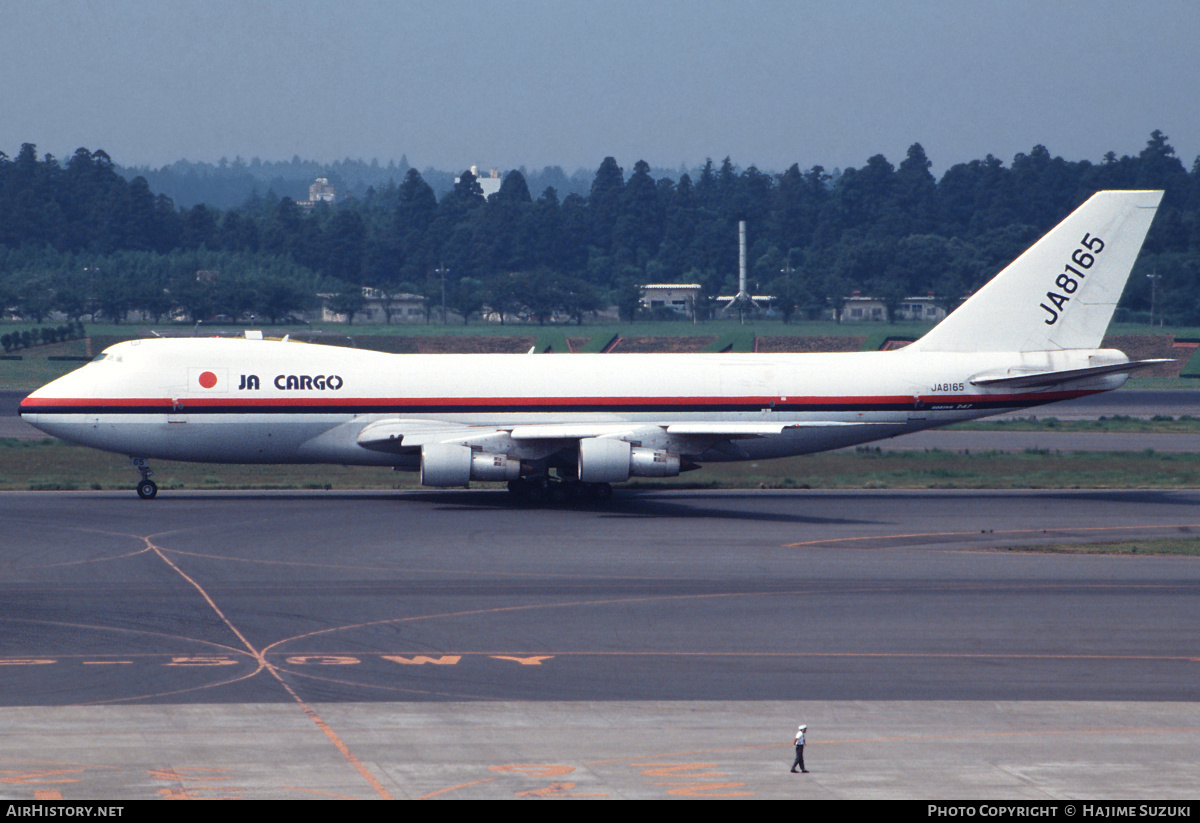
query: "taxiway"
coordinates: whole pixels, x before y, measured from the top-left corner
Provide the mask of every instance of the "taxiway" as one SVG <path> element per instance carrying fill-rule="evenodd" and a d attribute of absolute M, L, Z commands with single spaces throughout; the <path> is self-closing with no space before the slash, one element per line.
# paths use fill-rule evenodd
<path fill-rule="evenodd" d="M 1193 558 L 1080 556 L 1009 551 L 1007 547 L 1190 534 L 1200 528 L 1199 492 L 623 492 L 602 507 L 515 509 L 503 492 L 171 494 L 149 504 L 124 493 L 0 493 L 5 536 L 0 558 L 0 735 L 8 762 L 0 791 L 12 797 L 323 796 L 378 797 L 624 796 L 889 797 L 1194 797 L 1194 748 L 1200 737 L 1200 651 L 1194 626 L 1200 607 L 1200 564 Z M 814 773 L 801 782 L 787 772 L 793 723 L 809 722 Z"/>

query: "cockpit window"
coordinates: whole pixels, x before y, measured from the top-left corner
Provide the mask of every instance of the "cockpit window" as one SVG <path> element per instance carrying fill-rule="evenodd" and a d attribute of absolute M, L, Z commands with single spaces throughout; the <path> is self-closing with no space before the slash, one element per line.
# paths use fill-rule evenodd
<path fill-rule="evenodd" d="M 91 362 L 98 362 L 103 360 L 107 358 L 108 356 L 107 352 L 102 352 L 94 358 Z"/>

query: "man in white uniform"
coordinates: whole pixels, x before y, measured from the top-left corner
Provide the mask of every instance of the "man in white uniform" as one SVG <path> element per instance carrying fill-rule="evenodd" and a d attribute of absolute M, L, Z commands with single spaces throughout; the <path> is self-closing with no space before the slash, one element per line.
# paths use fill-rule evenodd
<path fill-rule="evenodd" d="M 803 724 L 799 727 L 794 739 L 795 753 L 795 759 L 791 769 L 791 773 L 797 773 L 797 765 L 800 773 L 808 773 L 804 763 L 804 755 L 805 735 L 807 726 Z"/>

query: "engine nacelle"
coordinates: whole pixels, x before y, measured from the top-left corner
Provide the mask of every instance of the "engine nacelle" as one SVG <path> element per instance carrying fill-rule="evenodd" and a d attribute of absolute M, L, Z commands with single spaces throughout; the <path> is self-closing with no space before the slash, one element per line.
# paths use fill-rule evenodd
<path fill-rule="evenodd" d="M 584 438 L 579 441 L 578 466 L 578 477 L 580 481 L 589 483 L 620 482 L 627 480 L 630 476 L 631 456 L 631 445 L 626 441 L 603 438 Z"/>
<path fill-rule="evenodd" d="M 471 480 L 499 481 L 516 479 L 520 473 L 520 462 L 502 454 L 475 452 L 468 446 L 457 444 L 432 444 L 421 447 L 421 485 L 440 487 L 465 486 Z"/>
<path fill-rule="evenodd" d="M 628 480 L 630 476 L 662 477 L 677 476 L 680 472 L 680 456 L 663 450 L 635 447 L 626 441 L 608 438 L 584 438 L 579 441 L 578 468 L 578 479 L 586 483 L 618 482 Z"/>
<path fill-rule="evenodd" d="M 520 475 L 521 462 L 503 454 L 480 452 L 473 452 L 470 477 L 474 480 L 489 481 L 507 481 L 517 479 Z"/>
<path fill-rule="evenodd" d="M 633 447 L 631 451 L 631 458 L 630 473 L 635 476 L 652 477 L 664 477 L 679 476 L 681 467 L 680 455 L 671 453 L 664 450 Z"/>

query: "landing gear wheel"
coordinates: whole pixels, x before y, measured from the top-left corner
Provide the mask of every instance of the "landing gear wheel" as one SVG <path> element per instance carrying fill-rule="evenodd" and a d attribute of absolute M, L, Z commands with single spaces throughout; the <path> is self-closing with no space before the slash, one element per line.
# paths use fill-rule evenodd
<path fill-rule="evenodd" d="M 140 480 L 137 486 L 137 492 L 140 498 L 145 500 L 152 499 L 157 495 L 157 485 L 149 478 L 153 473 L 149 466 L 147 458 L 142 457 L 138 457 L 130 456 L 130 464 L 139 472 Z"/>
<path fill-rule="evenodd" d="M 527 481 L 526 492 L 524 496 L 525 500 L 530 503 L 536 505 L 544 504 L 548 499 L 550 495 L 549 483 L 544 479 Z"/>

